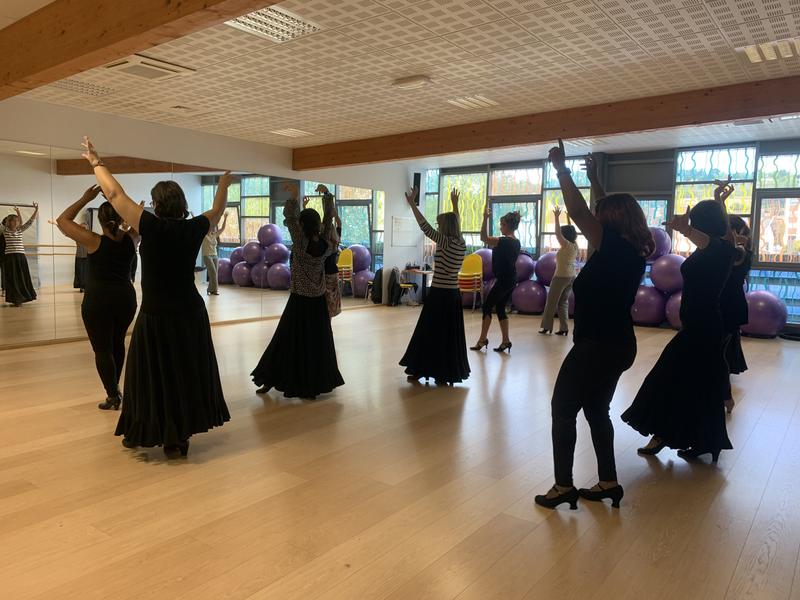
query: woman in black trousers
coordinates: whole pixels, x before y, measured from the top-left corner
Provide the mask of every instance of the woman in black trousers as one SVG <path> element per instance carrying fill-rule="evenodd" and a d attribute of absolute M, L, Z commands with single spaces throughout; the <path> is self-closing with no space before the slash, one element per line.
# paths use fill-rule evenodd
<path fill-rule="evenodd" d="M 106 393 L 106 400 L 98 405 L 101 410 L 118 409 L 122 400 L 119 384 L 125 357 L 125 337 L 136 312 L 137 305 L 136 294 L 130 279 L 131 265 L 135 251 L 134 237 L 138 234 L 132 230 L 126 232 L 121 229 L 122 219 L 109 202 L 105 202 L 98 208 L 98 218 L 104 234 L 100 235 L 76 223 L 75 219 L 79 212 L 100 193 L 100 186 L 91 186 L 82 197 L 63 211 L 56 221 L 58 228 L 67 236 L 86 249 L 88 262 L 85 284 L 85 293 L 81 308 L 82 318 L 94 352 L 96 367 Z"/>
<path fill-rule="evenodd" d="M 633 363 L 636 353 L 636 341 L 630 312 L 645 269 L 645 258 L 653 251 L 654 243 L 642 210 L 633 196 L 626 194 L 605 195 L 597 177 L 594 161 L 590 154 L 585 161 L 595 197 L 595 215 L 591 212 L 566 167 L 563 143 L 559 139 L 559 145 L 550 150 L 549 159 L 558 174 L 565 204 L 571 218 L 595 250 L 574 282 L 575 306 L 573 347 L 563 362 L 556 382 L 552 400 L 552 426 L 555 484 L 547 493 L 535 497 L 536 504 L 552 509 L 566 502 L 575 510 L 579 496 L 595 502 L 608 497 L 617 508 L 624 492 L 617 480 L 613 443 L 614 431 L 609 415 L 609 408 L 619 378 Z M 599 483 L 592 488 L 578 490 L 573 486 L 572 472 L 576 434 L 576 417 L 582 408 L 589 424 L 598 464 Z"/>

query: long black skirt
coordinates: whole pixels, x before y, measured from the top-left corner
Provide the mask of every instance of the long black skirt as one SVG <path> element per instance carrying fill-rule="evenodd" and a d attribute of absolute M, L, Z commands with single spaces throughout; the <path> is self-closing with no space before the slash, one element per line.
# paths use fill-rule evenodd
<path fill-rule="evenodd" d="M 88 278 L 88 258 L 75 257 L 75 262 L 73 288 L 83 290 L 85 289 Z"/>
<path fill-rule="evenodd" d="M 457 383 L 469 378 L 470 370 L 467 352 L 461 295 L 457 289 L 431 288 L 424 303 L 415 329 L 404 355 L 399 364 L 405 367 L 406 374 L 415 377 L 433 378 L 443 383 Z"/>
<path fill-rule="evenodd" d="M 206 308 L 201 306 L 183 313 L 155 314 L 140 313 L 134 326 L 126 366 L 122 410 L 115 434 L 123 436 L 137 446 L 150 447 L 162 445 L 175 445 L 197 433 L 205 432 L 230 420 L 230 415 L 224 399 Z"/>
<path fill-rule="evenodd" d="M 35 300 L 37 296 L 31 278 L 26 256 L 21 253 L 11 253 L 4 256 L 2 277 L 5 289 L 5 298 L 6 302 L 17 305 Z"/>
<path fill-rule="evenodd" d="M 284 396 L 313 399 L 321 394 L 328 393 L 345 383 L 339 371 L 331 323 L 325 296 L 307 297 L 291 293 L 273 337 L 251 375 L 255 385 L 283 392 Z"/>
<path fill-rule="evenodd" d="M 740 374 L 746 371 L 748 368 L 741 344 L 741 332 L 737 330 L 731 333 L 725 351 L 725 355 L 730 374 Z"/>
<path fill-rule="evenodd" d="M 622 415 L 622 419 L 643 435 L 656 435 L 669 447 L 679 449 L 691 448 L 702 451 L 716 451 L 733 447 L 727 435 L 724 404 L 728 394 L 728 369 L 723 352 L 723 340 L 721 334 L 682 330 L 668 343 L 657 362 L 646 378 L 632 404 Z"/>

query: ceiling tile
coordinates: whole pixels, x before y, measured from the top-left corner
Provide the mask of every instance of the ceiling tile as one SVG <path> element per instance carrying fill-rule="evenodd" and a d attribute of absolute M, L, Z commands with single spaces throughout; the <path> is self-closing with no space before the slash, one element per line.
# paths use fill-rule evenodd
<path fill-rule="evenodd" d="M 559 37 L 579 34 L 586 31 L 615 28 L 616 24 L 590 0 L 577 0 L 554 7 L 523 14 L 514 17 L 514 21 L 544 41 Z"/>
<path fill-rule="evenodd" d="M 737 47 L 768 42 L 800 36 L 800 13 L 787 14 L 762 20 L 750 20 L 736 24 L 728 24 L 722 27 L 722 31 L 730 41 L 733 47 Z"/>
<path fill-rule="evenodd" d="M 672 11 L 703 4 L 703 0 L 595 0 L 595 3 L 607 14 L 614 19 L 621 22 L 630 20 L 650 17 L 668 11 Z"/>
<path fill-rule="evenodd" d="M 483 55 L 501 51 L 507 49 L 539 41 L 536 37 L 510 19 L 503 19 L 445 35 L 445 39 L 476 55 Z"/>
<path fill-rule="evenodd" d="M 487 3 L 497 10 L 508 16 L 513 16 L 541 9 L 544 9 L 566 3 L 570 0 L 486 0 Z"/>
<path fill-rule="evenodd" d="M 403 10 L 403 14 L 412 20 L 438 34 L 443 35 L 489 22 L 502 19 L 503 15 L 492 8 L 482 0 L 426 0 L 409 6 Z"/>
<path fill-rule="evenodd" d="M 628 35 L 639 43 L 648 43 L 655 39 L 659 40 L 684 36 L 697 33 L 718 32 L 718 25 L 704 6 L 694 6 L 686 9 L 664 12 L 660 14 L 643 18 L 622 22 L 621 26 Z"/>
<path fill-rule="evenodd" d="M 387 49 L 387 53 L 414 65 L 436 65 L 465 59 L 474 58 L 473 54 L 440 37 L 423 40 Z"/>
<path fill-rule="evenodd" d="M 412 42 L 434 37 L 434 33 L 414 22 L 394 12 L 390 12 L 385 14 L 339 28 L 338 31 L 369 45 L 381 49 L 404 45 Z"/>
<path fill-rule="evenodd" d="M 706 6 L 721 26 L 726 27 L 734 26 L 738 23 L 763 20 L 772 17 L 778 17 L 782 15 L 800 11 L 800 0 L 706 0 Z"/>
<path fill-rule="evenodd" d="M 312 22 L 322 28 L 333 28 L 370 18 L 390 11 L 387 7 L 372 0 L 285 0 L 276 6 L 283 8 L 304 19 Z"/>

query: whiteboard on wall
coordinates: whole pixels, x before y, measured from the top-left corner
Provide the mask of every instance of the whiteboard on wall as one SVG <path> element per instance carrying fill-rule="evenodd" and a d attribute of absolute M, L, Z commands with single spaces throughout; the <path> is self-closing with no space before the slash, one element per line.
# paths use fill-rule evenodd
<path fill-rule="evenodd" d="M 418 245 L 420 236 L 419 227 L 415 219 L 407 217 L 402 217 L 392 216 L 392 232 L 391 245 L 394 247 L 414 247 Z"/>

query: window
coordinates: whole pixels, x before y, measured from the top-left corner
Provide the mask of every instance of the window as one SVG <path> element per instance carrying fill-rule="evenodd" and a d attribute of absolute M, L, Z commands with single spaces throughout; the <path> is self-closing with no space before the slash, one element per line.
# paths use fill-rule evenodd
<path fill-rule="evenodd" d="M 564 204 L 563 197 L 556 171 L 548 164 L 546 168 L 545 188 L 543 192 L 542 213 L 542 243 L 538 253 L 542 254 L 553 251 L 557 251 L 560 247 L 555 236 L 555 219 L 553 211 L 556 206 L 560 206 L 564 212 L 561 219 L 561 225 L 572 224 Z M 586 172 L 583 168 L 583 159 L 567 159 L 566 166 L 572 173 L 573 179 L 588 205 L 591 197 L 591 189 Z M 583 235 L 578 235 L 576 242 L 579 248 L 584 251 L 579 254 L 579 261 L 584 260 L 588 243 Z"/>
<path fill-rule="evenodd" d="M 369 205 L 363 204 L 348 205 L 346 202 L 342 202 L 338 204 L 338 212 L 342 222 L 342 234 L 341 243 L 345 246 L 349 246 L 353 244 L 361 244 L 368 248 L 371 246 L 370 240 L 371 224 L 369 212 L 370 208 Z"/>
<path fill-rule="evenodd" d="M 760 199 L 759 227 L 758 236 L 758 262 L 800 264 L 800 198 L 796 197 L 765 198 Z"/>
<path fill-rule="evenodd" d="M 800 188 L 800 154 L 788 154 L 786 155 L 777 155 L 761 156 L 759 161 L 758 176 L 758 188 Z"/>
<path fill-rule="evenodd" d="M 518 211 L 521 217 L 519 227 L 516 233 L 521 245 L 522 249 L 535 253 L 537 246 L 538 231 L 536 213 L 537 206 L 535 202 L 492 202 L 492 231 L 489 233 L 494 236 L 498 236 L 502 235 L 500 229 L 500 220 L 502 216 L 510 212 Z"/>
<path fill-rule="evenodd" d="M 663 223 L 667 221 L 669 200 L 659 200 L 639 199 L 638 202 L 644 212 L 647 223 L 649 227 L 656 227 L 661 228 Z"/>
<path fill-rule="evenodd" d="M 752 269 L 748 281 L 748 289 L 752 291 L 761 290 L 770 291 L 786 303 L 788 311 L 788 322 L 792 324 L 800 324 L 800 272 L 794 271 L 762 270 Z"/>
<path fill-rule="evenodd" d="M 219 239 L 220 244 L 224 245 L 237 246 L 241 245 L 241 238 L 239 214 L 239 207 L 235 205 L 230 205 L 225 209 L 228 215 L 225 229 Z"/>
<path fill-rule="evenodd" d="M 714 190 L 716 186 L 712 183 L 698 184 L 675 184 L 675 195 L 674 214 L 684 214 L 688 208 L 704 200 L 714 200 Z M 753 182 L 736 182 L 734 192 L 725 203 L 729 213 L 741 215 L 750 214 L 752 209 Z"/>
<path fill-rule="evenodd" d="M 450 194 L 452 189 L 457 188 L 460 193 L 459 206 L 462 232 L 479 232 L 482 223 L 484 207 L 487 197 L 487 172 L 478 172 L 474 173 L 442 174 L 440 178 L 440 197 L 445 211 L 451 211 Z"/>
<path fill-rule="evenodd" d="M 543 168 L 539 166 L 526 166 L 524 167 L 491 169 L 490 174 L 490 199 L 492 210 L 492 217 L 490 235 L 497 236 L 501 235 L 500 226 L 500 218 L 509 212 L 518 211 L 520 215 L 520 224 L 516 233 L 523 250 L 535 253 L 538 247 L 538 209 L 542 191 Z"/>
<path fill-rule="evenodd" d="M 542 186 L 542 169 L 539 167 L 532 168 L 508 169 L 504 169 L 492 170 L 491 175 L 490 196 L 496 196 L 531 195 L 537 195 L 541 194 Z"/>
<path fill-rule="evenodd" d="M 372 197 L 372 189 L 343 186 L 339 186 L 336 195 L 338 200 L 370 200 Z"/>
<path fill-rule="evenodd" d="M 260 176 L 242 176 L 241 183 L 240 210 L 241 214 L 241 243 L 257 240 L 258 230 L 264 225 L 270 222 L 270 215 L 269 178 Z"/>
<path fill-rule="evenodd" d="M 223 233 L 220 237 L 220 246 L 238 246 L 242 244 L 241 233 L 242 224 L 240 221 L 240 207 L 243 177 L 241 181 L 236 181 L 229 186 L 228 191 L 228 204 L 226 211 L 228 217 L 226 223 L 226 227 Z M 210 209 L 213 203 L 213 199 L 216 193 L 219 176 L 201 176 L 201 209 L 204 212 Z"/>

